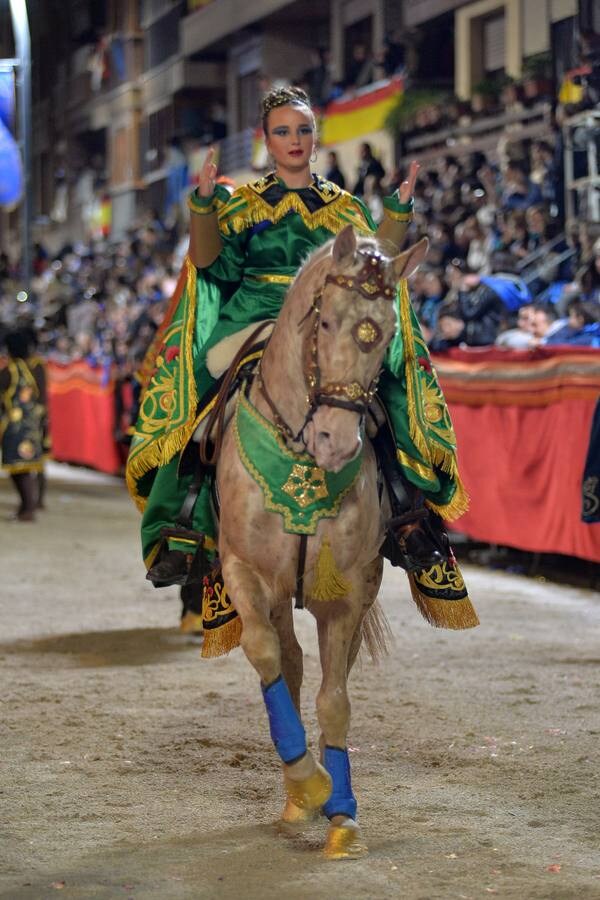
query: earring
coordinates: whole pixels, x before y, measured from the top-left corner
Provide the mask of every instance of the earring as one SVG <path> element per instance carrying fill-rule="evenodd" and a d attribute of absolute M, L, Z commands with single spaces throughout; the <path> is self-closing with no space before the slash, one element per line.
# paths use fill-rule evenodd
<path fill-rule="evenodd" d="M 311 155 L 310 161 L 312 162 L 316 162 L 317 160 L 317 148 L 315 147 L 313 151 L 313 155 Z"/>

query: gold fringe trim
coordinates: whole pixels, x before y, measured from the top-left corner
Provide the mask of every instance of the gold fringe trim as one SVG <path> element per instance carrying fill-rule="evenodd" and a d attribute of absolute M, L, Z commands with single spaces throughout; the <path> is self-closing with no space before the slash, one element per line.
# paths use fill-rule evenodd
<path fill-rule="evenodd" d="M 405 372 L 407 392 L 407 402 L 410 438 L 424 460 L 429 461 L 432 467 L 436 467 L 451 476 L 456 486 L 452 499 L 448 504 L 437 505 L 428 501 L 428 505 L 448 521 L 458 518 L 468 510 L 469 498 L 458 471 L 455 450 L 433 441 L 428 442 L 419 425 L 414 384 L 411 369 L 416 365 L 417 355 L 410 312 L 411 308 L 407 282 L 402 279 L 400 293 L 400 321 L 405 360 Z"/>
<path fill-rule="evenodd" d="M 420 591 L 411 572 L 408 576 L 412 597 L 423 617 L 432 625 L 436 627 L 458 630 L 473 628 L 480 624 L 475 610 L 468 597 L 461 600 L 437 600 L 426 596 Z"/>
<path fill-rule="evenodd" d="M 340 230 L 340 218 L 344 219 L 364 233 L 372 234 L 372 229 L 351 195 L 344 192 L 329 204 L 314 212 L 309 211 L 296 192 L 290 191 L 273 207 L 255 193 L 250 185 L 244 185 L 237 190 L 228 204 L 219 213 L 219 227 L 226 235 L 232 231 L 237 234 L 267 219 L 275 224 L 291 211 L 296 212 L 311 231 L 323 226 L 336 235 Z"/>
<path fill-rule="evenodd" d="M 351 583 L 342 575 L 336 565 L 329 541 L 326 537 L 321 545 L 314 572 L 314 578 L 311 593 L 312 599 L 319 601 L 337 600 L 347 597 L 352 587 Z"/>
<path fill-rule="evenodd" d="M 237 615 L 221 627 L 204 631 L 204 637 L 201 652 L 201 658 L 213 658 L 224 655 L 228 653 L 240 645 L 242 630 L 242 623 L 239 615 Z"/>

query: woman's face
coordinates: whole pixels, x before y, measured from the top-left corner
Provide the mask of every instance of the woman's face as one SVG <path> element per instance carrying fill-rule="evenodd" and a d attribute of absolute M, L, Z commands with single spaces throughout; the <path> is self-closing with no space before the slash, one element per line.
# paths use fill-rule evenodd
<path fill-rule="evenodd" d="M 298 172 L 304 169 L 308 169 L 315 145 L 314 119 L 308 107 L 287 105 L 273 109 L 269 114 L 267 123 L 268 133 L 266 140 L 266 148 L 274 160 L 276 171 L 282 171 Z"/>

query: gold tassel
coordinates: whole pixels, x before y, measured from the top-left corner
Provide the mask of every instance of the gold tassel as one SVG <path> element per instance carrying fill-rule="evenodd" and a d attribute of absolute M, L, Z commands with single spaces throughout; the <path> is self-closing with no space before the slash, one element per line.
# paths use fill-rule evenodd
<path fill-rule="evenodd" d="M 325 601 L 341 599 L 348 596 L 352 586 L 337 568 L 335 561 L 328 539 L 326 537 L 322 542 L 315 568 L 311 595 L 312 599 L 319 601 Z"/>
<path fill-rule="evenodd" d="M 423 594 L 416 583 L 413 573 L 409 573 L 408 576 L 412 597 L 423 617 L 432 625 L 436 627 L 458 630 L 476 627 L 480 622 L 468 596 L 459 600 L 438 600 Z"/>
<path fill-rule="evenodd" d="M 242 623 L 238 614 L 220 627 L 212 629 L 204 630 L 203 642 L 201 650 L 201 658 L 213 658 L 224 655 L 240 645 L 242 630 Z"/>

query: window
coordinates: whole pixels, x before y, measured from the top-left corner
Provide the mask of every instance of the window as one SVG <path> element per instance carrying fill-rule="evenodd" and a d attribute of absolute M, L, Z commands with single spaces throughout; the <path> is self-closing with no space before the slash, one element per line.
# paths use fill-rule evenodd
<path fill-rule="evenodd" d="M 483 68 L 486 75 L 494 75 L 503 72 L 505 68 L 505 18 L 503 13 L 486 19 L 483 24 Z"/>

